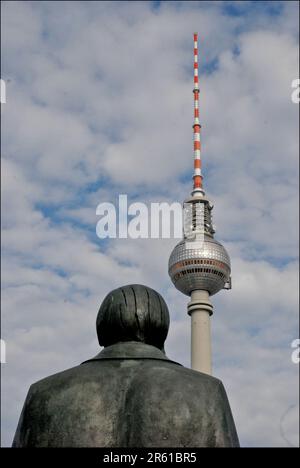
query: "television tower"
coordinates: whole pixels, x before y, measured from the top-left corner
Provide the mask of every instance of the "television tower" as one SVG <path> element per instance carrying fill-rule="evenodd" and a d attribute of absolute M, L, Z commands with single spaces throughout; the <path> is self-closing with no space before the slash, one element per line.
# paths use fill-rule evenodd
<path fill-rule="evenodd" d="M 203 177 L 201 171 L 201 141 L 200 137 L 201 127 L 199 119 L 199 99 L 198 56 L 198 36 L 195 32 L 194 37 L 194 123 L 193 127 L 194 133 L 194 164 L 193 189 L 190 197 L 183 202 L 183 240 L 178 243 L 171 253 L 169 261 L 169 275 L 176 288 L 183 293 L 191 297 L 188 307 L 188 313 L 191 317 L 191 368 L 210 375 L 212 370 L 211 359 L 211 344 L 210 317 L 213 312 L 213 307 L 209 297 L 223 289 L 231 289 L 231 271 L 229 255 L 221 244 L 214 239 L 214 229 L 212 223 L 212 213 L 213 206 L 205 196 L 203 185 Z"/>

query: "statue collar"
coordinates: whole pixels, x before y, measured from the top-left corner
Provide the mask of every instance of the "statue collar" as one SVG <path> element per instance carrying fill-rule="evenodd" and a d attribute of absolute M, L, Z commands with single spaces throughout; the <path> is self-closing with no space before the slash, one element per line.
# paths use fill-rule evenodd
<path fill-rule="evenodd" d="M 130 341 L 128 342 L 120 342 L 104 348 L 101 352 L 94 357 L 83 362 L 82 364 L 93 361 L 96 361 L 104 359 L 142 359 L 140 360 L 148 359 L 161 360 L 170 362 L 181 366 L 181 364 L 171 360 L 165 355 L 164 351 L 160 350 L 154 346 L 139 342 Z"/>

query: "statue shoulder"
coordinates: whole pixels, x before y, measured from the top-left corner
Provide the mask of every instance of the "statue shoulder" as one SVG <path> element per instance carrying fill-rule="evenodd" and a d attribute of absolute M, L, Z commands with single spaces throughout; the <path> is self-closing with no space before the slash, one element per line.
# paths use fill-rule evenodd
<path fill-rule="evenodd" d="M 158 379 L 159 378 L 166 379 L 167 376 L 173 380 L 177 381 L 185 385 L 188 381 L 190 385 L 201 385 L 206 386 L 212 388 L 216 388 L 223 384 L 222 383 L 221 380 L 217 378 L 210 375 L 187 368 L 172 361 L 163 361 L 159 364 L 144 365 L 141 370 L 142 374 L 148 373 L 150 379 L 154 373 Z M 145 375 L 143 375 L 144 379 Z"/>
<path fill-rule="evenodd" d="M 28 394 L 28 398 L 32 399 L 32 397 L 36 398 L 40 395 L 43 395 L 49 391 L 53 392 L 62 388 L 65 386 L 68 386 L 77 383 L 75 382 L 84 378 L 85 369 L 80 365 L 78 365 L 73 367 L 56 373 L 41 379 L 31 384 Z"/>

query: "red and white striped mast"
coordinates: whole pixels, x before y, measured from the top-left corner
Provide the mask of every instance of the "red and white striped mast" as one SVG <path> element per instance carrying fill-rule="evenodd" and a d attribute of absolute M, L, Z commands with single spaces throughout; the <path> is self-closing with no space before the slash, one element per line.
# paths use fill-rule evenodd
<path fill-rule="evenodd" d="M 201 139 L 200 137 L 201 127 L 199 119 L 199 96 L 200 92 L 199 87 L 198 64 L 198 34 L 194 32 L 194 87 L 193 91 L 194 95 L 194 123 L 193 127 L 194 131 L 194 161 L 193 190 L 192 195 L 204 195 L 203 185 L 202 184 L 201 161 Z"/>

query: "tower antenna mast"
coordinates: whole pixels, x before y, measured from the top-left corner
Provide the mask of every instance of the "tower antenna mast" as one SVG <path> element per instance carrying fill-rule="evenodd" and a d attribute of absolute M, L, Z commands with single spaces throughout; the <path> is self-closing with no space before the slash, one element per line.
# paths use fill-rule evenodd
<path fill-rule="evenodd" d="M 199 87 L 198 64 L 198 34 L 194 32 L 194 87 L 193 91 L 194 95 L 194 123 L 193 127 L 194 131 L 194 173 L 193 178 L 194 182 L 193 187 L 193 194 L 198 193 L 204 195 L 204 192 L 202 186 L 201 161 L 201 127 L 199 119 L 199 96 L 200 92 Z"/>

